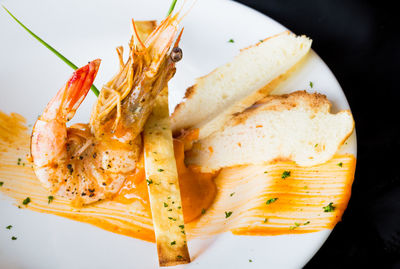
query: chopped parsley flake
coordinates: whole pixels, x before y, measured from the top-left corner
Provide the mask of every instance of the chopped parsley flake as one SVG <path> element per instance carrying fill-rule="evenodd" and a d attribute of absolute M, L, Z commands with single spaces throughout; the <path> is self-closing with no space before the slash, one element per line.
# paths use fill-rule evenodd
<path fill-rule="evenodd" d="M 231 197 L 236 193 L 234 192 L 230 194 Z"/>
<path fill-rule="evenodd" d="M 266 223 L 268 220 L 266 217 L 263 222 Z"/>
<path fill-rule="evenodd" d="M 48 196 L 48 204 L 49 204 L 54 200 L 54 196 Z"/>
<path fill-rule="evenodd" d="M 25 199 L 24 199 L 22 203 L 24 204 L 22 205 L 28 205 L 31 201 L 32 200 L 28 197 Z"/>
<path fill-rule="evenodd" d="M 158 169 L 158 172 L 163 172 L 164 170 L 165 169 L 160 169 L 162 168 Z"/>
<path fill-rule="evenodd" d="M 341 162 L 337 164 L 340 168 L 341 167 L 343 166 L 343 163 Z"/>
<path fill-rule="evenodd" d="M 271 198 L 272 199 L 268 199 L 266 202 L 267 205 L 277 201 L 279 199 L 277 198 Z"/>
<path fill-rule="evenodd" d="M 334 207 L 332 202 L 330 202 L 327 206 L 323 207 L 325 213 L 326 212 L 333 212 L 335 208 L 335 205 Z"/>
<path fill-rule="evenodd" d="M 283 179 L 287 179 L 285 178 L 290 177 L 291 173 L 290 171 L 284 171 L 282 174 L 281 178 Z"/>
<path fill-rule="evenodd" d="M 8 225 L 6 228 L 6 229 L 10 230 L 13 226 L 12 225 Z"/>
<path fill-rule="evenodd" d="M 177 256 L 178 259 L 182 259 L 183 257 L 180 255 Z"/>
<path fill-rule="evenodd" d="M 203 208 L 201 212 L 202 215 L 203 213 L 203 216 L 206 212 L 207 211 Z"/>
<path fill-rule="evenodd" d="M 184 225 L 179 225 L 179 228 L 184 229 Z"/>
<path fill-rule="evenodd" d="M 4 182 L 0 182 L 0 187 L 3 186 Z"/>
<path fill-rule="evenodd" d="M 319 144 L 315 144 L 314 147 L 318 147 Z"/>
<path fill-rule="evenodd" d="M 249 259 L 249 262 L 253 262 L 252 259 Z"/>
<path fill-rule="evenodd" d="M 289 229 L 292 230 L 293 230 L 299 227 L 300 225 L 301 224 L 296 222 L 295 221 L 294 226 L 290 226 Z"/>
<path fill-rule="evenodd" d="M 176 221 L 176 218 L 168 217 L 168 219 L 175 221 Z"/>
<path fill-rule="evenodd" d="M 164 207 L 168 207 L 168 204 L 164 202 Z"/>
<path fill-rule="evenodd" d="M 10 238 L 13 240 L 17 240 L 17 237 L 13 236 Z"/>
<path fill-rule="evenodd" d="M 154 182 L 150 179 L 146 179 L 147 183 L 147 185 L 149 185 L 153 183 Z"/>
<path fill-rule="evenodd" d="M 173 241 L 169 244 L 173 245 L 176 245 L 176 241 Z"/>
<path fill-rule="evenodd" d="M 306 221 L 303 225 L 307 225 L 310 224 L 310 221 Z"/>
<path fill-rule="evenodd" d="M 225 218 L 227 218 L 231 216 L 233 212 L 232 211 L 226 212 L 225 210 Z"/>
<path fill-rule="evenodd" d="M 227 41 L 230 43 L 234 43 L 235 42 L 234 39 L 232 39 L 232 38 Z"/>
<path fill-rule="evenodd" d="M 268 173 L 268 171 L 264 171 L 264 174 Z"/>
<path fill-rule="evenodd" d="M 313 82 L 311 81 L 309 82 L 310 88 L 313 88 Z"/>

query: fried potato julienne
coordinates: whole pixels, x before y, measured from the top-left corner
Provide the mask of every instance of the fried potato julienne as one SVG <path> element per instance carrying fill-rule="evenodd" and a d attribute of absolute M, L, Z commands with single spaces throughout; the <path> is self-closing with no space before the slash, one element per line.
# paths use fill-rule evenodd
<path fill-rule="evenodd" d="M 179 183 L 173 145 L 172 132 L 170 126 L 170 122 L 168 106 L 168 92 L 166 88 L 157 99 L 153 111 L 146 124 L 144 130 L 144 144 L 146 175 L 155 234 L 160 266 L 169 266 L 191 262 L 187 245 Z"/>
<path fill-rule="evenodd" d="M 168 102 L 168 89 L 164 89 L 162 93 L 158 96 L 152 112 L 144 128 L 144 143 L 145 157 L 146 177 L 148 188 L 154 229 L 155 233 L 160 266 L 170 266 L 179 264 L 190 263 L 190 258 L 187 246 L 181 198 L 171 130 L 170 125 Z M 135 25 L 140 38 L 145 38 L 156 26 L 154 21 L 136 21 Z"/>

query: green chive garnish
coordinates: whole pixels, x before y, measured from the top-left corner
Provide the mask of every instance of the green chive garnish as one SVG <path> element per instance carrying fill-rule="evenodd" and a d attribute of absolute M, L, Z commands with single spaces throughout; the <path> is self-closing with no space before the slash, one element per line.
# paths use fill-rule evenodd
<path fill-rule="evenodd" d="M 177 0 L 172 0 L 172 2 L 168 11 L 167 16 L 169 16 L 171 14 L 175 7 Z"/>
<path fill-rule="evenodd" d="M 29 29 L 20 21 L 3 5 L 2 4 L 3 9 L 23 28 L 33 37 L 52 52 L 63 61 L 73 69 L 75 70 L 79 68 L 50 45 L 34 33 Z M 100 95 L 99 94 L 99 90 L 93 85 L 92 84 L 91 89 L 96 96 Z"/>

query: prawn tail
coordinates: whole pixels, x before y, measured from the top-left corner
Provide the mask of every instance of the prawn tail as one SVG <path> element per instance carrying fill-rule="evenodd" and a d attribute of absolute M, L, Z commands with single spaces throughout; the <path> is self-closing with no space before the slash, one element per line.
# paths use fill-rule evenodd
<path fill-rule="evenodd" d="M 60 89 L 55 97 L 50 101 L 42 115 L 42 119 L 47 120 L 51 120 L 56 118 L 68 121 L 74 116 L 76 111 L 82 102 L 85 98 L 90 89 L 97 74 L 100 65 L 101 59 L 97 59 L 90 62 L 86 65 L 76 70 L 66 84 Z"/>

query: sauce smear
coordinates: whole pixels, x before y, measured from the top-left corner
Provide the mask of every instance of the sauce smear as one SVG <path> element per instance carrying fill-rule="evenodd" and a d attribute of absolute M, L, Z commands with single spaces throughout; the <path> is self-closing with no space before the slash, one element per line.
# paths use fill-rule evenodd
<path fill-rule="evenodd" d="M 283 161 L 271 164 L 234 167 L 221 170 L 218 175 L 199 173 L 195 167 L 186 167 L 184 163 L 184 149 L 186 141 L 174 140 L 174 147 L 180 184 L 186 232 L 189 239 L 204 237 L 229 231 L 242 235 L 273 235 L 314 232 L 333 227 L 340 219 L 349 201 L 354 174 L 356 159 L 351 155 L 336 156 L 325 164 L 312 167 L 300 167 L 293 163 Z M 80 208 L 71 208 L 69 201 L 56 196 L 50 203 L 48 198 L 49 194 L 36 178 L 26 157 L 29 152 L 30 132 L 23 117 L 14 113 L 10 115 L 0 112 L 0 189 L 2 196 L 13 198 L 16 205 L 21 208 L 60 216 L 94 225 L 109 231 L 144 240 L 154 242 L 154 234 L 148 197 L 143 161 L 139 163 L 135 173 L 125 183 L 117 195 L 111 200 L 103 201 Z M 32 201 L 26 206 L 21 202 L 29 196 Z M 286 178 L 281 178 L 285 172 Z"/>

